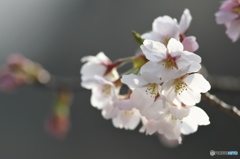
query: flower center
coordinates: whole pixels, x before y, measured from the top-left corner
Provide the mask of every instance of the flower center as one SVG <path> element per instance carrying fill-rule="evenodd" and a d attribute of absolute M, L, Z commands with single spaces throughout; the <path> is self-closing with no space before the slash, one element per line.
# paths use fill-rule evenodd
<path fill-rule="evenodd" d="M 124 110 L 124 113 L 128 115 L 133 115 L 134 113 L 132 109 L 130 110 L 126 111 L 128 110 Z"/>
<path fill-rule="evenodd" d="M 240 5 L 239 5 L 235 7 L 233 7 L 232 11 L 235 13 L 240 15 Z"/>
<path fill-rule="evenodd" d="M 169 53 L 166 58 L 161 61 L 165 62 L 163 64 L 161 64 L 167 68 L 169 68 L 173 69 L 175 67 L 177 70 L 178 68 L 176 62 L 176 57 L 172 57 Z"/>
<path fill-rule="evenodd" d="M 102 90 L 102 94 L 103 93 L 110 95 L 111 93 L 111 86 L 109 85 L 104 85 Z"/>
<path fill-rule="evenodd" d="M 187 84 L 181 80 L 177 80 L 175 84 L 175 92 L 179 94 L 179 95 L 185 90 L 187 90 Z"/>
<path fill-rule="evenodd" d="M 145 89 L 146 94 L 152 96 L 150 97 L 155 98 L 158 94 L 158 84 L 153 83 L 149 83 L 151 84 L 148 84 L 146 90 Z"/>

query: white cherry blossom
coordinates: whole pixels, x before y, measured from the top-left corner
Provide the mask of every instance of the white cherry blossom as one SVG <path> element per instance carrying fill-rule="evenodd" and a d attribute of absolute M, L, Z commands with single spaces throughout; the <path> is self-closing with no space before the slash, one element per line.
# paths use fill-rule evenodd
<path fill-rule="evenodd" d="M 81 74 L 81 86 L 87 89 L 91 89 L 95 87 L 97 80 L 96 82 L 95 75 L 103 77 L 108 80 L 111 81 L 113 81 L 119 78 L 119 76 L 115 68 L 114 68 L 109 72 L 107 72 L 108 66 L 112 64 L 112 63 L 108 57 L 102 52 L 101 52 L 94 56 L 86 56 L 81 59 L 82 62 L 86 62 L 82 67 L 80 72 Z"/>
<path fill-rule="evenodd" d="M 93 106 L 99 109 L 103 109 L 105 107 L 109 105 L 111 105 L 117 100 L 117 96 L 120 88 L 115 86 L 113 82 L 108 81 L 102 77 L 96 75 L 95 78 L 96 81 L 94 87 L 92 89 L 91 102 L 92 106 Z"/>
<path fill-rule="evenodd" d="M 196 132 L 198 128 L 198 126 L 206 125 L 210 124 L 208 115 L 200 108 L 195 106 L 189 107 L 190 111 L 189 110 L 189 115 L 185 117 L 181 120 L 174 118 L 170 112 L 171 111 L 166 111 L 166 113 L 165 114 L 161 114 L 161 117 L 157 120 L 150 120 L 144 119 L 143 126 L 140 130 L 140 132 L 146 132 L 146 134 L 151 135 L 157 132 L 164 135 L 167 139 L 172 140 L 178 140 L 180 144 L 182 139 L 180 134 L 187 135 Z"/>
<path fill-rule="evenodd" d="M 195 37 L 193 36 L 189 37 L 185 37 L 185 33 L 187 32 L 191 22 L 192 18 L 192 17 L 189 10 L 187 9 L 185 9 L 179 23 L 178 23 L 176 19 L 170 17 L 165 15 L 166 16 L 161 16 L 155 19 L 152 25 L 152 31 L 144 34 L 142 36 L 143 39 L 147 39 L 151 40 L 158 41 L 166 45 L 167 45 L 169 40 L 172 38 L 179 40 L 182 42 L 183 42 L 184 50 L 192 52 L 196 51 L 198 48 L 199 47 Z M 186 38 L 186 42 L 185 40 Z"/>
<path fill-rule="evenodd" d="M 179 78 L 170 80 L 166 82 L 162 85 L 162 89 L 161 93 L 166 99 L 166 100 L 172 104 L 179 106 L 184 105 L 192 106 L 200 102 L 201 98 L 201 94 L 199 93 L 205 93 L 210 90 L 210 86 L 211 87 L 209 83 L 202 75 L 198 73 L 193 73 L 195 74 L 185 75 Z"/>
<path fill-rule="evenodd" d="M 201 57 L 193 53 L 187 51 L 183 51 L 183 45 L 178 41 L 172 38 L 168 41 L 167 47 L 163 44 L 162 43 L 150 40 L 145 40 L 141 48 L 146 57 L 149 61 L 144 65 L 142 67 L 140 73 L 141 71 L 141 74 L 151 73 L 153 77 L 154 76 L 158 78 L 163 82 L 170 79 L 174 78 L 179 69 L 181 69 L 185 68 L 189 66 L 189 70 L 185 70 L 188 72 L 183 72 L 183 74 L 191 72 L 195 72 L 199 71 L 201 67 L 200 63 L 201 61 Z"/>

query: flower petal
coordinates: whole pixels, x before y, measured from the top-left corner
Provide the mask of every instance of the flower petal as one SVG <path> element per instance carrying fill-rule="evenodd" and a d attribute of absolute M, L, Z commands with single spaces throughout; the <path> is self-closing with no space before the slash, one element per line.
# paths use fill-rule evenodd
<path fill-rule="evenodd" d="M 183 51 L 183 46 L 181 42 L 176 40 L 176 39 L 171 38 L 168 43 L 167 45 L 168 51 L 169 53 L 170 51 L 170 55 L 172 52 L 180 51 Z"/>
<path fill-rule="evenodd" d="M 166 39 L 174 38 L 177 39 L 179 38 L 179 27 L 177 23 L 177 20 L 172 18 L 168 16 L 161 16 L 163 17 L 159 17 L 154 20 L 152 27 L 153 32 L 157 32 L 158 33 Z"/>
<path fill-rule="evenodd" d="M 188 29 L 192 20 L 192 17 L 189 10 L 187 9 L 185 9 L 182 16 L 181 17 L 179 24 L 180 30 L 180 34 L 185 34 L 185 33 Z"/>
<path fill-rule="evenodd" d="M 165 59 L 166 54 L 166 50 L 167 50 L 164 44 L 162 44 L 162 43 L 150 40 L 144 40 L 144 41 L 143 45 L 140 46 L 143 52 L 147 59 L 154 62 L 158 62 L 162 60 L 164 57 Z"/>
<path fill-rule="evenodd" d="M 183 81 L 192 89 L 194 90 L 192 91 L 197 91 L 203 93 L 205 93 L 210 90 L 211 87 L 209 83 L 202 75 L 198 73 L 193 73 L 195 74 L 192 74 L 186 77 Z"/>
<path fill-rule="evenodd" d="M 144 80 L 141 76 L 133 74 L 129 74 L 131 75 L 123 75 L 121 79 L 121 82 L 127 85 L 128 85 L 129 88 L 133 90 L 133 89 L 144 86 L 144 85 L 148 84 L 148 82 Z"/>
<path fill-rule="evenodd" d="M 184 50 L 187 51 L 191 52 L 195 52 L 199 47 L 198 43 L 196 41 L 196 37 L 192 36 L 191 36 L 184 38 L 184 40 L 182 41 L 183 47 L 184 45 Z"/>

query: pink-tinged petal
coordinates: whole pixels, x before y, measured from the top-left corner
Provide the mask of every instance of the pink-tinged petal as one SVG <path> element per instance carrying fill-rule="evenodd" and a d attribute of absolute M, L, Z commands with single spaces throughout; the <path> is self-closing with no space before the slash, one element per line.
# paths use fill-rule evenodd
<path fill-rule="evenodd" d="M 172 139 L 181 140 L 181 136 L 180 129 L 177 124 L 177 121 L 170 119 L 166 120 L 162 120 L 159 124 L 159 127 L 158 131 L 160 134 L 164 134 L 167 139 L 171 139 L 172 141 Z"/>
<path fill-rule="evenodd" d="M 117 107 L 113 105 L 114 104 L 109 102 L 102 110 L 102 116 L 106 119 L 111 119 L 117 116 L 119 112 L 118 108 Z"/>
<path fill-rule="evenodd" d="M 142 35 L 140 36 L 144 39 L 147 39 L 155 41 L 160 41 L 161 39 L 161 38 L 160 34 L 153 32 L 147 32 L 149 33 L 145 33 Z"/>
<path fill-rule="evenodd" d="M 145 125 L 146 134 L 149 135 L 151 135 L 158 131 L 159 127 L 159 122 L 158 122 L 154 120 L 149 120 Z"/>
<path fill-rule="evenodd" d="M 165 114 L 168 110 L 168 109 L 165 105 L 165 104 L 162 99 L 161 97 L 158 97 L 153 103 L 144 109 L 143 110 L 141 109 L 140 111 L 141 115 L 142 115 L 148 119 L 153 119 L 158 120 L 156 119 L 161 118 L 162 114 Z"/>
<path fill-rule="evenodd" d="M 185 33 L 188 29 L 192 20 L 192 17 L 189 10 L 187 9 L 185 9 L 182 16 L 181 17 L 179 24 L 180 30 L 180 34 L 185 34 Z"/>
<path fill-rule="evenodd" d="M 165 146 L 171 148 L 177 147 L 179 144 L 178 140 L 170 140 L 165 137 L 165 136 L 158 133 L 157 132 L 157 136 L 160 142 Z"/>
<path fill-rule="evenodd" d="M 162 44 L 162 43 L 150 40 L 144 40 L 144 41 L 143 45 L 140 46 L 143 52 L 147 59 L 154 62 L 158 62 L 162 60 L 162 59 L 166 57 L 166 50 L 167 50 L 164 44 Z"/>
<path fill-rule="evenodd" d="M 230 23 L 227 23 L 226 26 L 227 28 L 226 33 L 230 39 L 234 42 L 236 42 L 238 39 L 240 35 L 240 28 L 239 30 L 240 24 L 240 20 L 237 20 Z"/>
<path fill-rule="evenodd" d="M 220 9 L 222 11 L 228 12 L 232 12 L 232 8 L 238 6 L 239 5 L 238 1 L 234 0 L 226 0 L 228 1 L 224 1 L 221 6 Z"/>
<path fill-rule="evenodd" d="M 190 120 L 195 120 L 198 125 L 209 125 L 210 123 L 209 118 L 205 111 L 198 107 L 194 106 L 195 107 L 191 107 L 189 117 L 187 117 L 192 119 Z"/>
<path fill-rule="evenodd" d="M 117 107 L 121 110 L 130 110 L 134 108 L 134 104 L 128 99 L 124 100 L 120 100 L 117 105 Z"/>
<path fill-rule="evenodd" d="M 194 91 L 201 92 L 201 93 L 205 93 L 210 90 L 211 87 L 209 83 L 202 75 L 198 73 L 193 73 L 195 74 L 192 74 L 186 77 L 183 81 Z"/>
<path fill-rule="evenodd" d="M 194 52 L 197 50 L 198 50 L 199 46 L 197 42 L 196 41 L 196 37 L 192 36 L 191 36 L 184 38 L 184 40 L 182 42 L 182 43 L 184 47 L 184 49 L 185 51 Z"/>
<path fill-rule="evenodd" d="M 176 40 L 176 39 L 171 38 L 168 43 L 167 45 L 168 51 L 171 55 L 172 52 L 180 51 L 183 51 L 183 46 L 181 42 Z"/>
<path fill-rule="evenodd" d="M 177 23 L 177 20 L 175 19 L 170 18 L 172 17 L 166 16 L 162 16 L 164 17 L 159 17 L 154 20 L 152 28 L 153 32 L 157 32 L 158 33 L 166 39 L 175 38 L 176 40 L 179 36 L 179 27 Z"/>
<path fill-rule="evenodd" d="M 185 117 L 189 115 L 190 109 L 187 107 L 177 106 L 169 105 L 169 109 L 173 117 L 177 119 L 181 120 Z"/>
<path fill-rule="evenodd" d="M 133 90 L 131 95 L 130 98 L 131 101 L 137 109 L 142 110 L 143 110 L 154 102 L 155 98 L 151 97 L 151 95 L 146 93 L 146 89 L 148 88 L 145 87 L 143 88 L 137 88 L 134 90 Z"/>
<path fill-rule="evenodd" d="M 239 16 L 237 14 L 230 12 L 226 12 L 220 11 L 216 13 L 215 12 L 216 20 L 217 24 L 222 24 L 233 21 L 233 20 L 237 18 Z"/>
<path fill-rule="evenodd" d="M 127 85 L 128 85 L 129 88 L 132 89 L 138 88 L 148 84 L 148 82 L 141 77 L 141 76 L 133 74 L 129 74 L 131 75 L 123 75 L 122 79 L 121 77 L 121 82 Z"/>

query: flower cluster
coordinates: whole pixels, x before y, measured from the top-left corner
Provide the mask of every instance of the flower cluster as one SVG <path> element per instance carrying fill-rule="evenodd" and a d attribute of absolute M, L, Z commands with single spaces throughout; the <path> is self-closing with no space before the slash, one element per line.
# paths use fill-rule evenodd
<path fill-rule="evenodd" d="M 226 28 L 227 28 L 226 33 L 230 39 L 234 42 L 236 42 L 240 36 L 240 28 L 239 30 L 240 24 L 240 0 L 228 0 L 224 1 L 219 9 L 219 11 L 215 14 L 216 18 L 217 25 L 218 24 L 225 24 Z"/>
<path fill-rule="evenodd" d="M 118 128 L 131 129 L 135 129 L 141 120 L 143 126 L 139 131 L 150 135 L 156 133 L 162 134 L 168 139 L 178 140 L 179 144 L 181 141 L 181 134 L 187 135 L 196 131 L 199 125 L 206 125 L 210 124 L 208 115 L 200 108 L 195 105 L 201 101 L 201 94 L 210 90 L 210 83 L 198 72 L 201 68 L 201 57 L 194 53 L 199 47 L 194 36 L 185 36 L 192 19 L 189 10 L 186 9 L 183 14 L 179 23 L 174 19 L 168 16 L 164 16 L 156 18 L 153 23 L 152 31 L 141 36 L 139 41 L 143 42 L 140 47 L 143 54 L 137 55 L 133 57 L 112 62 L 102 51 L 95 56 L 89 56 L 82 58 L 82 62 L 86 62 L 83 66 L 81 70 L 82 87 L 92 90 L 91 104 L 102 111 L 102 114 L 105 119 L 112 119 L 113 125 Z M 117 71 L 117 67 L 129 61 L 133 62 L 133 69 L 120 76 Z M 120 91 L 122 84 L 126 84 L 129 88 L 129 92 L 121 96 Z"/>
<path fill-rule="evenodd" d="M 44 69 L 43 70 L 42 66 L 26 58 L 19 54 L 14 54 L 9 57 L 7 64 L 6 64 L 1 68 L 0 73 L 0 89 L 3 90 L 8 91 L 13 90 L 25 84 L 30 84 L 36 82 L 43 82 L 43 83 L 48 80 L 49 80 L 50 76 L 48 72 Z"/>

